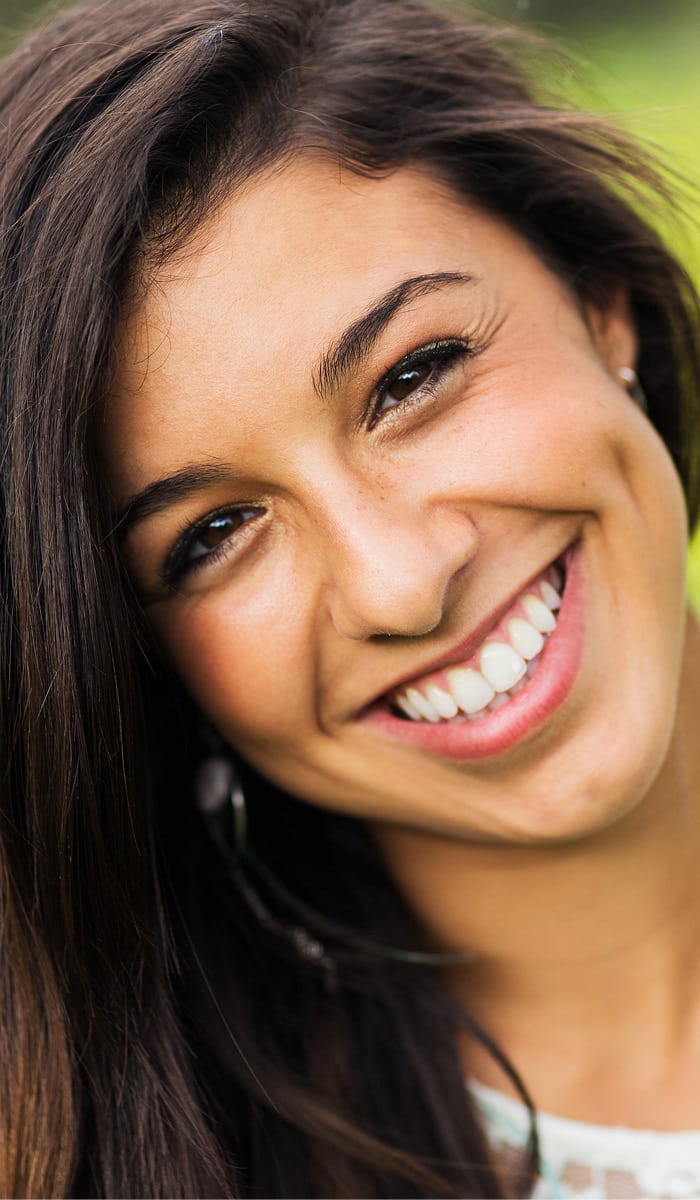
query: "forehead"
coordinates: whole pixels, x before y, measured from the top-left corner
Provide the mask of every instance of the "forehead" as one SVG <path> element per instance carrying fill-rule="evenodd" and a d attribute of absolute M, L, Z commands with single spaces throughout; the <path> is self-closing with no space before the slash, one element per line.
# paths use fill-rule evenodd
<path fill-rule="evenodd" d="M 238 323 L 269 312 L 277 317 L 266 328 L 267 339 L 272 338 L 285 311 L 295 312 L 296 300 L 327 311 L 329 320 L 345 317 L 348 305 L 364 303 L 368 295 L 379 294 L 409 266 L 413 272 L 423 262 L 433 267 L 437 256 L 461 251 L 476 263 L 485 237 L 496 243 L 508 232 L 421 168 L 401 168 L 382 178 L 363 178 L 329 161 L 305 156 L 256 176 L 221 204 L 214 215 L 154 277 L 144 299 L 133 312 L 130 323 L 132 333 L 163 319 L 203 317 L 208 324 L 219 314 Z M 202 312 L 202 301 L 218 290 L 221 310 Z"/>
<path fill-rule="evenodd" d="M 245 402 L 246 413 L 264 412 L 270 420 L 270 397 L 311 386 L 319 355 L 359 313 L 406 278 L 440 272 L 460 272 L 475 279 L 469 297 L 474 321 L 503 283 L 512 292 L 532 290 L 533 276 L 552 279 L 512 230 L 467 202 L 422 169 L 404 167 L 382 178 L 363 178 L 326 161 L 303 158 L 259 176 L 225 202 L 176 257 L 167 262 L 125 322 L 120 344 L 120 369 L 107 417 L 108 456 L 118 461 L 119 490 L 142 486 L 144 474 L 153 475 L 154 463 L 147 461 L 156 440 L 181 430 L 190 444 L 211 436 L 212 421 Z"/>

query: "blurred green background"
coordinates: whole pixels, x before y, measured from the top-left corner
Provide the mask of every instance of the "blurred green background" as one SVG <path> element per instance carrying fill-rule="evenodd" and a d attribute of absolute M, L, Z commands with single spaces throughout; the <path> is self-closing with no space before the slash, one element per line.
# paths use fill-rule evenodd
<path fill-rule="evenodd" d="M 663 231 L 700 284 L 700 0 L 472 0 L 469 7 L 537 31 L 561 43 L 573 56 L 574 70 L 569 72 L 568 87 L 575 102 L 614 114 L 633 133 L 658 147 L 668 163 L 698 188 L 697 196 L 690 188 L 685 193 L 688 218 L 684 231 L 669 222 Z M 14 42 L 18 31 L 27 25 L 41 5 L 31 2 L 0 0 L 0 44 Z M 700 613 L 700 533 L 689 554 L 689 594 Z M 61 0 L 54 0 L 50 9 L 62 8 Z M 118 5 L 121 0 L 105 0 Z"/>

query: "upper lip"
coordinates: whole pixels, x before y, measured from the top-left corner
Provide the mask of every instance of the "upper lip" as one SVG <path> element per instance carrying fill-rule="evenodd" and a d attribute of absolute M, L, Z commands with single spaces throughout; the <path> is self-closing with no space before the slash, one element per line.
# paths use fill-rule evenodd
<path fill-rule="evenodd" d="M 518 584 L 500 604 L 494 609 L 456 645 L 437 658 L 405 672 L 392 683 L 375 696 L 365 707 L 365 711 L 381 701 L 386 699 L 398 690 L 424 676 L 454 665 L 468 659 L 489 634 L 498 624 L 520 594 L 553 563 L 562 561 L 565 553 L 570 547 L 566 549 L 540 567 L 522 583 Z"/>

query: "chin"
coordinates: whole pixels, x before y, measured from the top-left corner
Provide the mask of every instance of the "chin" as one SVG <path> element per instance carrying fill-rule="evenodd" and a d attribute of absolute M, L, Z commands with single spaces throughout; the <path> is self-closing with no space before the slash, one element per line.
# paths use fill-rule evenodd
<path fill-rule="evenodd" d="M 585 840 L 627 831 L 638 821 L 643 821 L 649 804 L 653 803 L 654 787 L 667 762 L 673 724 L 670 719 L 661 726 L 656 722 L 646 729 L 635 723 L 616 740 L 602 730 L 592 740 L 598 753 L 587 750 L 588 739 L 584 739 L 575 754 L 554 754 L 538 777 L 503 789 L 502 795 L 507 798 L 497 818 L 496 839 L 540 846 L 580 843 Z"/>

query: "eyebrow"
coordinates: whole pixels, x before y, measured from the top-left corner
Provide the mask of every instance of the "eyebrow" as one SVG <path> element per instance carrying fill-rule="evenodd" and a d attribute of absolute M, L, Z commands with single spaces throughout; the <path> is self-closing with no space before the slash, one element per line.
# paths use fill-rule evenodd
<path fill-rule="evenodd" d="M 130 529 L 137 523 L 191 496 L 207 486 L 230 478 L 231 472 L 226 466 L 208 465 L 187 466 L 169 476 L 152 483 L 131 498 L 119 513 L 113 529 L 119 540 L 123 540 Z"/>
<path fill-rule="evenodd" d="M 388 291 L 364 313 L 352 322 L 323 354 L 313 375 L 313 386 L 318 395 L 325 399 L 337 391 L 348 374 L 365 360 L 381 335 L 396 313 L 417 299 L 447 286 L 471 284 L 477 280 L 474 276 L 457 272 L 438 272 L 408 277 Z M 155 481 L 130 498 L 118 515 L 112 531 L 121 542 L 135 525 L 173 505 L 189 498 L 208 486 L 231 478 L 231 469 L 225 465 L 202 464 L 186 466 L 171 475 Z"/>
<path fill-rule="evenodd" d="M 415 300 L 449 285 L 474 283 L 476 277 L 458 272 L 437 272 L 407 278 L 383 295 L 371 308 L 350 324 L 323 355 L 313 378 L 314 389 L 320 397 L 325 398 L 337 391 L 348 374 L 365 360 L 387 326 L 399 310 L 406 307 Z"/>

